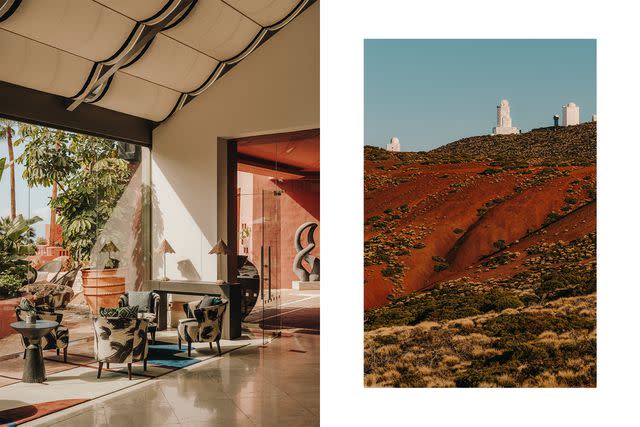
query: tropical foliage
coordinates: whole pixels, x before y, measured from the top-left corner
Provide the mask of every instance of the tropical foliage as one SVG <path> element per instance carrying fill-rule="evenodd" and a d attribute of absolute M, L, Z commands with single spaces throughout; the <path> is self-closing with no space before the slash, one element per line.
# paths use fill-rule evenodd
<path fill-rule="evenodd" d="M 63 244 L 69 250 L 76 261 L 87 261 L 99 235 L 131 177 L 128 162 L 118 157 L 118 142 L 106 139 L 23 124 L 20 128 L 21 138 L 15 142 L 26 146 L 18 161 L 26 166 L 23 176 L 29 185 L 51 186 L 55 189 L 61 190 L 61 194 L 52 194 L 50 205 L 52 211 L 60 215 L 59 222 L 62 227 Z M 52 213 L 52 223 L 56 220 Z"/>
<path fill-rule="evenodd" d="M 34 239 L 35 235 L 32 225 L 42 219 L 38 217 L 33 217 L 29 219 L 25 219 L 21 214 L 14 218 L 6 217 L 0 219 L 0 271 L 4 275 L 8 275 L 13 276 L 19 280 L 21 284 L 26 284 L 30 277 L 35 277 L 35 271 L 25 257 L 35 253 Z"/>
<path fill-rule="evenodd" d="M 0 274 L 0 298 L 4 299 L 17 297 L 21 295 L 20 289 L 22 285 L 22 281 L 17 277 L 13 275 L 7 274 Z"/>

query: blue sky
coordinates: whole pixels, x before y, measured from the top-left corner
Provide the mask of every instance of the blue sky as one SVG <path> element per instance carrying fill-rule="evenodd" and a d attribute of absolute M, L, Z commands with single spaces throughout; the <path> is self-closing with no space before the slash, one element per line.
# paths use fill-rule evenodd
<path fill-rule="evenodd" d="M 468 136 L 489 134 L 496 123 L 496 106 L 503 97 L 510 102 L 513 126 L 527 131 L 533 128 L 553 125 L 553 114 L 561 114 L 561 106 L 573 101 L 579 106 L 581 122 L 590 121 L 592 114 L 596 114 L 596 40 L 378 40 L 370 39 L 364 41 L 364 134 L 365 144 L 384 147 L 393 135 L 399 137 L 403 151 L 428 150 Z"/>
<path fill-rule="evenodd" d="M 22 214 L 27 218 L 29 215 L 29 199 L 31 200 L 30 209 L 31 216 L 38 215 L 44 220 L 33 226 L 38 236 L 44 237 L 45 230 L 44 224 L 49 222 L 49 209 L 47 204 L 51 193 L 51 189 L 42 187 L 32 188 L 30 192 L 22 176 L 24 168 L 21 164 L 16 164 L 16 209 L 18 214 Z M 10 193 L 9 168 L 4 170 L 0 184 L 0 216 L 8 216 L 10 212 Z M 8 154 L 6 138 L 0 138 L 0 158 L 7 158 L 8 163 Z M 24 146 L 14 147 L 14 154 L 16 158 L 23 152 Z M 13 130 L 17 131 L 17 127 Z M 14 139 L 16 138 L 14 131 Z"/>

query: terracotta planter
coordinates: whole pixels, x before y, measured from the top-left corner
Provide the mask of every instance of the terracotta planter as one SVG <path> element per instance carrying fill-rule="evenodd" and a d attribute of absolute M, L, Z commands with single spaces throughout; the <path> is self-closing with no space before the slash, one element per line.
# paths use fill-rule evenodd
<path fill-rule="evenodd" d="M 98 270 L 86 269 L 82 271 L 82 283 L 85 300 L 92 314 L 98 314 L 99 307 L 117 307 L 119 298 L 125 291 L 125 278 L 118 269 L 102 269 Z"/>
<path fill-rule="evenodd" d="M 20 303 L 21 297 L 0 300 L 0 338 L 16 333 L 10 326 L 10 323 L 14 322 L 18 319 L 16 319 L 15 307 Z"/>

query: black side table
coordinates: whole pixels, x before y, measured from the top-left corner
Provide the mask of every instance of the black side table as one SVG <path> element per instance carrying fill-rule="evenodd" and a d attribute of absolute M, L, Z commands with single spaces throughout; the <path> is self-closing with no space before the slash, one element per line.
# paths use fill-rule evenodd
<path fill-rule="evenodd" d="M 24 321 L 13 322 L 10 326 L 18 332 L 30 342 L 26 349 L 26 354 L 23 375 L 23 382 L 30 383 L 43 383 L 46 379 L 46 375 L 43 356 L 40 344 L 40 339 L 60 324 L 54 321 L 36 320 L 36 323 L 27 323 Z"/>

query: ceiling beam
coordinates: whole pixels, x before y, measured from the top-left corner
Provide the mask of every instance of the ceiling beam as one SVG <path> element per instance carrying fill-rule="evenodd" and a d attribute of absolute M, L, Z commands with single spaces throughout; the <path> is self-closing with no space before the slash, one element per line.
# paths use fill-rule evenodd
<path fill-rule="evenodd" d="M 145 119 L 88 104 L 81 105 L 73 111 L 68 111 L 65 107 L 68 100 L 67 98 L 0 81 L 0 116 L 17 121 L 116 140 L 150 147 L 152 143 L 152 132 L 153 122 Z"/>

